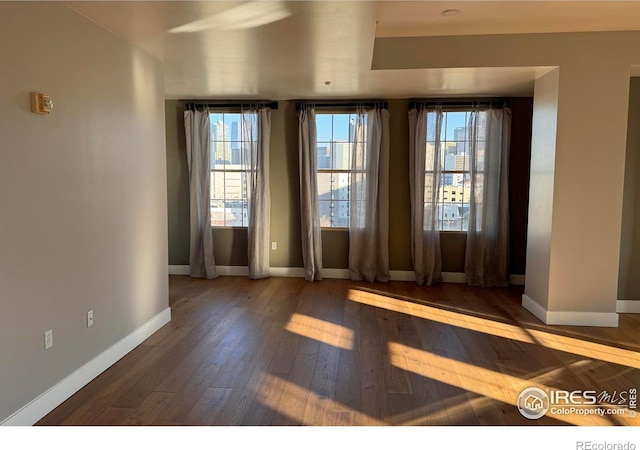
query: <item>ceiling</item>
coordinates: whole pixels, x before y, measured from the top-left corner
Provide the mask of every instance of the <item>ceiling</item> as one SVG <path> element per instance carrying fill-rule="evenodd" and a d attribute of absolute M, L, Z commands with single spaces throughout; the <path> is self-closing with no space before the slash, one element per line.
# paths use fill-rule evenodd
<path fill-rule="evenodd" d="M 392 70 L 370 70 L 375 37 L 499 34 L 590 31 L 640 30 L 640 1 L 634 1 L 407 1 L 269 1 L 144 1 L 64 2 L 67 6 L 127 41 L 163 61 L 165 65 L 165 95 L 167 99 L 244 98 L 268 99 L 371 98 L 397 98 L 454 95 L 531 95 L 533 80 L 549 69 L 537 67 Z M 458 15 L 445 16 L 440 13 L 449 9 L 459 9 Z"/>

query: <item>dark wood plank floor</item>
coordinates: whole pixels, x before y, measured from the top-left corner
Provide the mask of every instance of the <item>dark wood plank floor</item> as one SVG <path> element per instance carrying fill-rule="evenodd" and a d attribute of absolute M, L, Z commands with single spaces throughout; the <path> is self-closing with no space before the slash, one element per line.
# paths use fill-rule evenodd
<path fill-rule="evenodd" d="M 590 425 L 640 424 L 630 416 L 591 416 L 551 414 L 534 421 L 521 416 L 515 405 L 518 392 L 530 386 L 571 390 L 622 391 L 640 387 L 640 317 L 631 314 L 621 315 L 619 328 L 545 326 L 520 306 L 521 288 L 481 289 L 447 283 L 430 289 L 411 282 L 359 283 L 343 280 L 326 280 L 312 283 L 294 278 L 247 279 L 243 277 L 222 277 L 209 281 L 180 276 L 170 276 L 170 301 L 172 321 L 44 418 L 37 425 L 501 425 L 505 424 Z"/>

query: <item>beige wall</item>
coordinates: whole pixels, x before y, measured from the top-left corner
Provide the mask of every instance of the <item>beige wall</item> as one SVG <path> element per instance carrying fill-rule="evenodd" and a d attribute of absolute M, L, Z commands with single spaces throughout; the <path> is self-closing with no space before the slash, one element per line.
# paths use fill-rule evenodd
<path fill-rule="evenodd" d="M 640 300 L 640 277 L 638 277 L 638 269 L 640 265 L 640 136 L 640 78 L 631 78 L 629 100 L 626 161 L 625 170 L 622 227 L 620 263 L 618 287 L 618 300 Z"/>
<path fill-rule="evenodd" d="M 628 110 L 629 66 L 614 60 L 607 61 L 604 55 L 595 62 L 593 57 L 578 64 L 560 67 L 553 204 L 552 244 L 549 284 L 549 311 L 582 311 L 615 313 L 618 287 L 619 261 Z"/>
<path fill-rule="evenodd" d="M 271 222 L 271 240 L 278 243 L 278 250 L 271 250 L 271 267 L 303 267 L 300 228 L 298 149 L 298 121 L 294 101 L 279 101 L 279 109 L 272 111 L 272 123 L 270 157 L 272 207 Z M 410 242 L 410 205 L 408 173 L 408 99 L 389 100 L 390 122 L 390 241 L 390 269 L 412 271 Z M 169 259 L 171 265 L 187 265 L 189 261 L 189 245 L 188 176 L 182 119 L 185 101 L 167 100 L 166 105 L 168 181 Z M 510 189 L 512 214 L 511 221 L 511 273 L 523 275 L 525 267 L 526 235 L 532 102 L 531 98 L 514 98 L 510 100 L 513 111 L 513 127 Z M 245 229 L 213 229 L 215 258 L 218 265 L 247 266 L 247 237 Z M 348 268 L 348 232 L 341 230 L 326 230 L 322 232 L 323 246 L 323 265 L 327 268 Z M 465 234 L 460 233 L 442 233 L 443 269 L 449 272 L 464 272 Z"/>
<path fill-rule="evenodd" d="M 165 143 L 162 65 L 61 4 L 50 2 L 0 2 L 0 99 L 0 300 L 0 422 L 97 356 L 168 307 Z M 38 90 L 51 95 L 55 107 L 49 117 L 30 113 L 29 91 Z M 54 347 L 44 351 L 43 332 L 53 328 Z M 92 309 L 95 315 L 95 326 L 87 329 L 85 314 Z"/>
<path fill-rule="evenodd" d="M 529 212 L 526 273 L 527 279 L 525 293 L 529 298 L 534 299 L 543 307 L 547 309 L 550 262 L 552 214 L 553 210 L 554 165 L 555 161 L 558 88 L 559 78 L 559 68 L 536 80 L 533 110 L 533 119 L 532 128 L 533 132 L 531 152 Z"/>
<path fill-rule="evenodd" d="M 640 64 L 640 31 L 623 32 L 526 34 L 511 35 L 384 38 L 375 39 L 372 67 L 376 70 L 474 67 L 559 67 L 556 142 L 554 159 L 552 224 L 546 236 L 538 236 L 550 245 L 549 279 L 546 287 L 529 287 L 533 280 L 527 272 L 527 288 L 549 293 L 547 299 L 532 299 L 548 311 L 569 313 L 553 316 L 562 322 L 576 318 L 614 323 L 618 286 L 624 169 L 625 159 L 629 80 L 631 66 Z M 575 316 L 574 312 L 593 314 Z M 456 50 L 443 52 L 443 48 Z"/>

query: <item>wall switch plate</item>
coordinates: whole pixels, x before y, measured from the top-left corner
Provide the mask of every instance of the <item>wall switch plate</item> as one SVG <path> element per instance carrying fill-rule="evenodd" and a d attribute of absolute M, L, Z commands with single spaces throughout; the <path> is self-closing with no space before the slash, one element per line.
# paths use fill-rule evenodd
<path fill-rule="evenodd" d="M 276 243 L 275 241 L 271 243 L 271 249 L 273 250 L 277 250 L 277 241 Z"/>
<path fill-rule="evenodd" d="M 94 319 L 93 310 L 91 310 L 87 312 L 87 327 L 89 327 L 93 326 L 94 323 Z"/>
<path fill-rule="evenodd" d="M 53 345 L 53 334 L 52 330 L 47 330 L 44 334 L 45 349 L 48 349 L 52 347 Z"/>
<path fill-rule="evenodd" d="M 50 113 L 53 107 L 53 103 L 49 95 L 44 94 L 40 93 L 32 92 L 31 95 L 31 108 L 32 112 L 45 115 Z"/>

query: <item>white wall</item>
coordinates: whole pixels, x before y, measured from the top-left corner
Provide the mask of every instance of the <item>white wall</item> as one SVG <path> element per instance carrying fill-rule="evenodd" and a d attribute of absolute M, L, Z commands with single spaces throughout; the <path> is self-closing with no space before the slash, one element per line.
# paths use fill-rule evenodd
<path fill-rule="evenodd" d="M 548 295 L 551 245 L 550 237 L 552 224 L 553 196 L 558 98 L 559 68 L 536 80 L 533 112 L 531 165 L 528 224 L 527 225 L 527 247 L 525 295 L 537 301 L 544 308 L 548 308 Z"/>
<path fill-rule="evenodd" d="M 48 2 L 0 2 L 0 399 L 0 422 L 62 379 L 168 307 L 166 182 L 162 64 L 58 3 Z M 49 117 L 30 113 L 29 92 L 35 90 L 51 95 L 55 108 Z M 54 348 L 44 351 L 43 331 L 54 329 Z M 86 329 L 85 313 L 92 308 L 95 314 L 95 326 Z"/>

